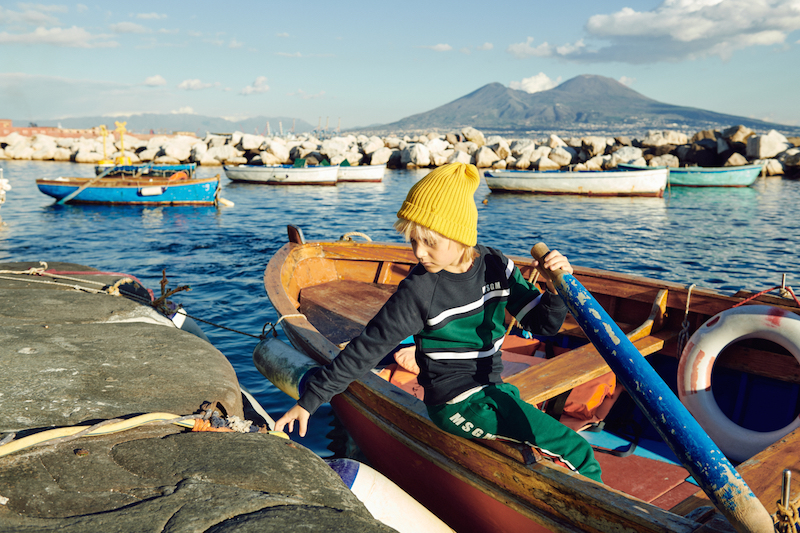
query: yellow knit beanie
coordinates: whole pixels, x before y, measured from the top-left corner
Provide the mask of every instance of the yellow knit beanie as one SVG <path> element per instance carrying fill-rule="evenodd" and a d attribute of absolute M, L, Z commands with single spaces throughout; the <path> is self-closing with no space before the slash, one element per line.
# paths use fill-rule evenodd
<path fill-rule="evenodd" d="M 472 247 L 477 243 L 477 220 L 478 216 L 474 196 L 480 182 L 480 177 L 477 169 L 474 165 L 461 163 L 451 163 L 433 170 L 411 188 L 397 216 L 424 226 L 448 238 Z"/>

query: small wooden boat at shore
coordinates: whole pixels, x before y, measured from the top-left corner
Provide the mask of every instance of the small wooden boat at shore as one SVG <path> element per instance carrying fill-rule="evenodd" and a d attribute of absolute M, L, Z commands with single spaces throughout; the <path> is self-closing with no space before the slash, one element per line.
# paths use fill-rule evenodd
<path fill-rule="evenodd" d="M 83 177 L 36 178 L 36 184 L 41 192 L 56 199 L 59 203 L 129 205 L 215 205 L 225 201 L 219 197 L 220 187 L 220 176 L 205 178 L 189 178 L 184 174 L 176 179 L 177 173 L 170 177 L 127 176 L 104 176 L 102 174 L 93 178 Z"/>
<path fill-rule="evenodd" d="M 338 182 L 381 182 L 383 178 L 386 168 L 386 164 L 381 165 L 372 165 L 344 166 L 340 165 L 337 178 Z"/>
<path fill-rule="evenodd" d="M 226 175 L 231 181 L 258 183 L 274 185 L 336 185 L 339 166 L 330 165 L 306 166 L 281 165 L 269 166 L 245 165 L 237 166 L 223 166 Z"/>
<path fill-rule="evenodd" d="M 625 164 L 621 164 L 617 167 L 622 170 L 633 171 L 656 168 L 669 168 L 668 182 L 670 186 L 695 187 L 747 187 L 753 185 L 763 171 L 763 165 L 758 164 L 724 167 L 701 167 L 697 166 L 675 167 L 649 167 Z"/>
<path fill-rule="evenodd" d="M 667 184 L 668 171 L 664 169 L 643 169 L 636 172 L 628 171 L 557 171 L 496 170 L 484 170 L 484 177 L 487 185 L 492 192 L 519 192 L 556 195 L 615 196 L 631 196 L 662 197 Z"/>
<path fill-rule="evenodd" d="M 749 531 L 747 524 L 729 522 L 691 478 L 690 471 L 665 444 L 634 398 L 637 393 L 619 387 L 589 419 L 561 416 L 561 421 L 579 430 L 584 424 L 594 430 L 581 433 L 592 443 L 602 467 L 605 484 L 599 484 L 543 458 L 529 447 L 484 440 L 469 440 L 441 431 L 430 421 L 414 380 L 390 365 L 367 374 L 330 402 L 338 417 L 373 467 L 387 476 L 457 531 L 537 531 L 654 532 Z M 755 505 L 776 518 L 784 469 L 797 469 L 800 444 L 797 397 L 800 392 L 800 334 L 797 304 L 786 298 L 743 292 L 728 297 L 720 292 L 588 268 L 576 268 L 575 278 L 601 303 L 642 356 L 686 397 L 718 397 L 725 414 L 710 414 L 716 441 L 728 439 L 725 454 L 744 452 L 736 471 L 748 484 Z M 328 362 L 365 326 L 417 262 L 409 246 L 395 244 L 339 242 L 305 242 L 300 230 L 290 226 L 290 239 L 266 265 L 264 286 L 286 335 L 296 350 L 268 336 L 256 347 L 253 358 L 258 369 L 283 391 L 296 390 L 309 366 Z M 609 367 L 570 314 L 556 338 L 528 340 L 510 334 L 503 344 L 504 380 L 517 386 L 525 400 L 557 416 L 558 404 L 573 391 L 609 374 Z M 275 376 L 270 367 L 295 357 L 306 358 L 304 370 Z M 734 325 L 729 343 L 713 327 L 733 317 L 753 325 L 748 332 Z M 531 275 L 530 258 L 511 257 L 527 279 Z M 759 437 L 757 448 L 738 449 L 752 439 L 750 432 Z M 711 391 L 711 369 L 721 385 Z M 726 415 L 735 421 L 733 430 L 722 423 Z M 711 360 L 698 355 L 696 348 L 704 348 Z M 537 356 L 537 352 L 559 353 L 551 358 Z M 680 346 L 691 333 L 691 339 L 681 354 Z M 739 436 L 740 425 L 754 428 Z"/>

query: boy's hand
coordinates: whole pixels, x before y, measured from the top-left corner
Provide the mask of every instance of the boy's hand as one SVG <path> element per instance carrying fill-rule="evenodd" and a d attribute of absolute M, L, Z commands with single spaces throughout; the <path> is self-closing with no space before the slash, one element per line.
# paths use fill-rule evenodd
<path fill-rule="evenodd" d="M 275 422 L 274 431 L 283 431 L 285 426 L 288 424 L 288 431 L 285 433 L 291 433 L 294 429 L 294 425 L 295 419 L 298 423 L 298 432 L 300 437 L 304 437 L 306 435 L 308 423 L 310 417 L 310 413 L 296 403 L 291 409 L 287 411 L 284 415 Z"/>
<path fill-rule="evenodd" d="M 574 270 L 566 257 L 556 250 L 551 250 L 544 258 L 543 264 L 536 260 L 534 260 L 533 264 L 544 277 L 548 288 L 552 293 L 557 293 L 551 279 L 550 272 L 560 269 L 570 274 L 573 274 Z"/>

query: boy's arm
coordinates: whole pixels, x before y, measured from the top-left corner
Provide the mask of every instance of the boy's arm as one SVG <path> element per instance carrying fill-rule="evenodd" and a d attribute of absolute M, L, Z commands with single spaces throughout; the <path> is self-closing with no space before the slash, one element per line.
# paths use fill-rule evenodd
<path fill-rule="evenodd" d="M 550 279 L 550 272 L 559 269 L 572 273 L 573 269 L 566 257 L 560 254 L 557 250 L 553 250 L 544 259 L 541 265 L 535 260 L 533 264 L 542 274 L 549 288 L 543 294 L 536 288 L 527 283 L 518 268 L 515 268 L 510 280 L 511 295 L 509 299 L 508 310 L 518 321 L 523 328 L 533 333 L 548 336 L 556 335 L 567 315 L 567 307 L 558 295 Z"/>
<path fill-rule="evenodd" d="M 416 287 L 403 281 L 398 289 L 359 335 L 348 344 L 343 351 L 328 364 L 318 370 L 308 381 L 297 405 L 312 414 L 318 407 L 346 389 L 351 382 L 359 378 L 372 368 L 388 353 L 409 336 L 417 333 L 422 330 L 427 312 L 425 304 L 432 291 L 428 290 L 421 291 Z"/>

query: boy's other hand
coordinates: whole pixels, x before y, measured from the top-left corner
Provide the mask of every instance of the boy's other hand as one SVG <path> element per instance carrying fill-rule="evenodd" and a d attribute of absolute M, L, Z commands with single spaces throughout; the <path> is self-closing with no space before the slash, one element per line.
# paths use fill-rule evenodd
<path fill-rule="evenodd" d="M 294 422 L 298 421 L 298 432 L 300 437 L 304 437 L 306 435 L 308 423 L 310 417 L 310 413 L 296 403 L 291 409 L 287 411 L 284 415 L 275 422 L 274 431 L 284 431 L 284 427 L 288 426 L 287 434 L 292 432 L 294 429 Z"/>
<path fill-rule="evenodd" d="M 550 273 L 559 269 L 570 274 L 574 274 L 574 269 L 566 257 L 556 250 L 551 250 L 545 257 L 543 261 L 541 262 L 534 260 L 533 264 L 544 277 L 548 288 L 551 292 L 556 293 L 557 292 L 551 278 Z"/>

